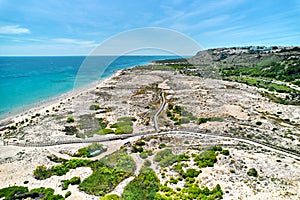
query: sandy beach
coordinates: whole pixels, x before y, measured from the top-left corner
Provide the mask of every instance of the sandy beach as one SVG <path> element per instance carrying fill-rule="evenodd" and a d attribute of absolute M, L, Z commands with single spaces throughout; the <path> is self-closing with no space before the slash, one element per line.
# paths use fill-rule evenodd
<path fill-rule="evenodd" d="M 73 99 L 80 96 L 93 90 L 95 90 L 96 87 L 100 87 L 113 78 L 119 76 L 119 74 L 123 71 L 121 70 L 117 70 L 114 75 L 89 84 L 85 86 L 78 88 L 60 95 L 56 97 L 51 98 L 42 102 L 37 103 L 32 105 L 28 109 L 24 110 L 24 108 L 19 109 L 20 112 L 18 113 L 0 120 L 0 126 L 4 127 L 9 126 L 16 125 L 14 124 L 24 121 L 24 123 L 26 119 L 30 119 L 32 116 L 36 116 L 36 114 L 45 115 L 53 114 L 54 112 L 58 112 L 53 109 L 53 108 L 58 109 L 63 109 L 62 105 L 67 104 Z M 14 111 L 17 112 L 19 111 Z"/>

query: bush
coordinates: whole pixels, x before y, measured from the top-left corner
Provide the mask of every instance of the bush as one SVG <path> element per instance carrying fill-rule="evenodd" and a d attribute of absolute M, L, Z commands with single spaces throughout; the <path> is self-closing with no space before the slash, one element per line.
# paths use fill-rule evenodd
<path fill-rule="evenodd" d="M 146 152 L 142 152 L 139 154 L 142 159 L 146 159 L 148 156 Z"/>
<path fill-rule="evenodd" d="M 61 176 L 67 173 L 70 169 L 74 169 L 78 167 L 88 166 L 87 165 L 92 162 L 89 160 L 85 160 L 73 159 L 63 162 L 64 163 L 51 167 L 53 168 L 48 169 L 44 166 L 37 166 L 37 167 L 33 172 L 34 175 L 36 179 L 41 180 L 46 179 L 52 176 L 53 175 Z"/>
<path fill-rule="evenodd" d="M 247 175 L 250 176 L 257 177 L 258 175 L 258 173 L 256 169 L 254 168 L 252 168 L 248 170 Z"/>
<path fill-rule="evenodd" d="M 68 189 L 68 187 L 71 183 L 71 185 L 75 185 L 80 184 L 81 180 L 80 181 L 80 177 L 74 177 L 69 180 L 62 180 L 62 190 L 64 190 Z"/>
<path fill-rule="evenodd" d="M 262 122 L 258 121 L 257 120 L 256 125 L 260 126 L 261 124 L 262 126 Z"/>
<path fill-rule="evenodd" d="M 229 150 L 223 150 L 222 149 L 221 154 L 228 156 L 226 155 L 230 155 Z"/>
<path fill-rule="evenodd" d="M 69 182 L 70 182 L 71 185 L 75 185 L 80 183 L 81 182 L 80 177 L 74 176 L 76 177 L 71 178 Z"/>
<path fill-rule="evenodd" d="M 8 129 L 11 130 L 16 130 L 18 128 L 16 126 L 12 125 L 13 126 L 9 126 Z"/>
<path fill-rule="evenodd" d="M 145 141 L 144 141 L 140 140 L 142 141 L 137 141 L 135 144 L 139 146 L 144 146 L 146 144 Z"/>
<path fill-rule="evenodd" d="M 13 186 L 9 187 L 0 189 L 0 198 L 6 197 L 4 198 L 7 199 L 14 199 L 15 195 L 15 194 L 20 193 L 26 193 L 28 192 L 28 188 L 27 187 L 17 186 Z"/>
<path fill-rule="evenodd" d="M 144 165 L 148 167 L 151 166 L 151 161 L 147 159 L 146 161 L 145 159 Z"/>
<path fill-rule="evenodd" d="M 99 200 L 120 200 L 120 197 L 116 194 L 108 194 L 106 195 Z"/>
<path fill-rule="evenodd" d="M 117 128 L 115 132 L 115 134 L 131 134 L 133 132 L 133 128 L 131 126 L 127 125 L 126 126 L 122 126 Z"/>
<path fill-rule="evenodd" d="M 178 161 L 179 156 L 173 154 L 171 149 L 166 149 L 164 150 L 163 150 L 157 153 L 154 157 L 154 161 L 159 163 L 158 164 L 162 167 L 166 167 L 169 166 Z"/>
<path fill-rule="evenodd" d="M 132 145 L 132 152 L 135 153 L 139 152 L 139 153 L 143 152 L 143 147 L 138 147 L 134 145 L 133 147 Z"/>
<path fill-rule="evenodd" d="M 166 147 L 166 144 L 162 143 L 163 144 L 159 144 L 159 149 L 162 149 Z"/>
<path fill-rule="evenodd" d="M 121 117 L 117 119 L 118 122 L 123 121 L 134 121 L 138 120 L 134 117 Z"/>
<path fill-rule="evenodd" d="M 125 151 L 118 151 L 108 156 L 90 164 L 93 171 L 92 175 L 87 178 L 80 183 L 80 190 L 84 191 L 89 194 L 98 195 L 104 195 L 108 193 L 114 189 L 121 181 L 128 177 L 132 175 L 132 174 L 135 169 L 135 163 L 131 156 L 127 155 Z"/>
<path fill-rule="evenodd" d="M 43 187 L 39 188 L 35 188 L 29 191 L 27 187 L 16 186 L 13 186 L 9 187 L 0 189 L 0 198 L 5 197 L 6 200 L 23 199 L 36 199 L 63 200 L 64 198 L 63 196 L 59 195 L 54 195 L 54 190 L 51 188 L 45 188 Z"/>
<path fill-rule="evenodd" d="M 71 123 L 75 121 L 73 117 L 69 116 L 69 118 L 68 116 L 66 122 L 69 123 Z"/>
<path fill-rule="evenodd" d="M 195 169 L 191 168 L 188 168 L 184 174 L 183 173 L 183 178 L 188 178 L 186 177 L 194 178 L 198 176 L 201 172 L 201 170 L 199 171 Z"/>
<path fill-rule="evenodd" d="M 90 106 L 89 109 L 92 110 L 99 110 L 101 108 L 99 107 L 101 106 L 97 105 L 94 104 Z"/>
<path fill-rule="evenodd" d="M 41 180 L 46 179 L 50 177 L 51 177 L 51 173 L 47 168 L 47 167 L 43 165 L 41 166 L 37 166 L 37 167 L 33 172 L 34 176 L 37 180 Z"/>
<path fill-rule="evenodd" d="M 105 129 L 101 129 L 96 133 L 102 135 L 110 134 L 114 134 L 115 132 L 111 129 L 103 128 Z"/>
<path fill-rule="evenodd" d="M 76 126 L 65 126 L 64 130 L 62 131 L 67 133 L 65 134 L 67 135 L 73 135 L 77 133 L 78 131 Z"/>
<path fill-rule="evenodd" d="M 214 163 L 218 162 L 217 161 L 216 154 L 213 150 L 207 151 L 209 150 L 206 150 L 195 157 L 194 160 L 198 166 L 199 167 L 201 168 L 206 167 L 213 167 Z"/>
<path fill-rule="evenodd" d="M 181 120 L 181 124 L 185 124 L 190 123 L 190 119 L 187 117 L 182 117 Z"/>
<path fill-rule="evenodd" d="M 71 191 L 68 191 L 67 193 L 66 191 L 65 198 L 69 198 L 67 197 L 71 196 Z"/>
<path fill-rule="evenodd" d="M 122 199 L 125 200 L 153 200 L 156 194 L 159 190 L 160 183 L 158 178 L 155 173 L 151 168 L 144 165 L 141 169 L 139 175 L 126 186 L 122 195 Z"/>

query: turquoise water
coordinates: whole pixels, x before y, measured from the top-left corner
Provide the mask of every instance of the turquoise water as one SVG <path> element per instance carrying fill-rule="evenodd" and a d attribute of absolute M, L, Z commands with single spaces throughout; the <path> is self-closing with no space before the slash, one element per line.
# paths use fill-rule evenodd
<path fill-rule="evenodd" d="M 112 60 L 108 57 L 94 57 L 90 67 L 83 67 L 82 62 L 86 61 L 84 56 L 58 56 L 56 57 L 47 56 L 43 57 L 0 57 L 0 119 L 2 119 L 13 113 L 20 112 L 35 104 L 60 95 L 73 89 L 103 78 L 113 75 L 115 70 L 122 69 L 137 65 L 146 64 L 153 60 L 158 60 L 172 58 L 177 58 L 174 56 L 122 56 L 118 58 L 106 68 L 107 60 Z M 77 81 L 78 77 L 85 79 L 83 82 Z M 89 71 L 89 73 L 84 73 L 85 71 Z"/>

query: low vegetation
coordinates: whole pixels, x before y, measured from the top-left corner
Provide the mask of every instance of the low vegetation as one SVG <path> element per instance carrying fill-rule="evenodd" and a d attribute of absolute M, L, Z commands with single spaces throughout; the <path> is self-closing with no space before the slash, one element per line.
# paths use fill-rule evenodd
<path fill-rule="evenodd" d="M 246 75 L 252 77 L 260 77 L 273 79 L 282 81 L 291 82 L 297 80 L 295 79 L 300 79 L 300 63 L 299 59 L 290 59 L 292 60 L 288 60 L 280 62 L 263 62 L 258 65 L 254 67 L 232 68 L 226 68 L 221 70 L 223 76 L 235 76 Z"/>
<path fill-rule="evenodd" d="M 149 167 L 144 165 L 141 169 L 139 175 L 126 186 L 122 195 L 122 199 L 127 200 L 150 200 L 154 199 L 155 196 L 157 191 L 159 191 L 159 189 L 160 183 L 158 178 L 152 168 Z"/>
<path fill-rule="evenodd" d="M 219 146 L 215 146 L 209 149 L 204 150 L 204 151 L 197 155 L 195 155 L 194 160 L 198 167 L 202 168 L 207 167 L 212 167 L 215 165 L 213 164 L 217 162 L 217 151 L 224 155 L 228 155 L 230 154 L 228 150 L 221 149 L 223 148 Z"/>
<path fill-rule="evenodd" d="M 91 110 L 99 110 L 100 108 L 100 106 L 95 104 L 92 105 L 88 108 Z"/>
<path fill-rule="evenodd" d="M 75 121 L 75 119 L 71 116 L 67 117 L 67 118 L 66 122 L 69 123 L 71 123 Z"/>
<path fill-rule="evenodd" d="M 174 122 L 174 126 L 175 125 L 187 124 L 191 122 L 194 122 L 198 119 L 190 112 L 186 111 L 183 107 L 176 105 L 169 104 L 166 113 L 169 118 Z"/>
<path fill-rule="evenodd" d="M 116 194 L 108 194 L 102 197 L 101 198 L 100 200 L 120 200 L 120 197 Z"/>
<path fill-rule="evenodd" d="M 63 200 L 65 199 L 63 196 L 54 194 L 54 190 L 50 188 L 45 188 L 43 187 L 39 188 L 35 188 L 29 191 L 28 188 L 29 187 L 16 186 L 13 186 L 9 187 L 0 189 L 0 198 L 4 198 L 5 200 L 22 199 L 34 199 L 53 200 Z"/>
<path fill-rule="evenodd" d="M 133 122 L 136 121 L 136 118 L 132 117 L 122 117 L 117 119 L 118 122 L 111 125 L 110 124 L 110 128 L 114 128 L 115 129 L 114 133 L 117 134 L 129 134 L 133 132 Z"/>
<path fill-rule="evenodd" d="M 183 161 L 185 160 L 189 160 L 189 156 L 184 154 L 180 155 L 177 155 L 173 154 L 171 149 L 166 149 L 157 153 L 154 157 L 154 161 L 159 163 L 158 164 L 162 167 L 166 167 L 171 165 L 177 162 Z"/>
<path fill-rule="evenodd" d="M 255 168 L 251 168 L 247 171 L 247 175 L 250 176 L 257 177 L 258 175 L 258 173 L 256 169 Z"/>
<path fill-rule="evenodd" d="M 74 177 L 68 180 L 64 180 L 60 181 L 62 182 L 62 190 L 67 190 L 69 185 L 71 184 L 72 185 L 76 185 L 80 184 L 81 180 L 80 181 L 80 177 Z"/>
<path fill-rule="evenodd" d="M 94 162 L 89 165 L 93 171 L 92 175 L 87 178 L 80 183 L 80 190 L 84 191 L 89 194 L 98 195 L 102 196 L 108 193 L 114 189 L 121 181 L 128 177 L 132 175 L 135 169 L 135 163 L 133 159 L 124 151 L 118 151 L 98 161 Z"/>
<path fill-rule="evenodd" d="M 219 184 L 218 184 L 211 190 L 207 188 L 209 187 L 204 187 L 200 188 L 198 184 L 188 184 L 187 186 L 183 188 L 179 188 L 176 191 L 171 188 L 167 186 L 161 186 L 159 190 L 156 194 L 154 199 L 157 200 L 163 200 L 182 199 L 222 199 L 223 197 L 223 192 Z"/>
<path fill-rule="evenodd" d="M 183 107 L 176 105 L 169 104 L 166 113 L 169 118 L 174 122 L 174 125 L 178 125 L 191 123 L 191 122 L 200 124 L 205 123 L 209 121 L 215 121 L 222 122 L 223 120 L 223 118 L 217 117 L 199 118 L 198 118 L 195 116 L 190 112 L 186 111 Z"/>
<path fill-rule="evenodd" d="M 223 120 L 223 118 L 217 117 L 209 117 L 207 118 L 200 118 L 197 120 L 198 124 L 207 123 L 205 122 L 213 121 L 222 122 Z"/>
<path fill-rule="evenodd" d="M 47 167 L 43 165 L 41 166 L 37 166 L 37 167 L 33 172 L 35 178 L 39 180 L 43 180 L 48 178 L 52 176 L 53 175 L 61 176 L 66 174 L 70 169 L 74 169 L 78 167 L 82 167 L 86 166 L 92 162 L 88 160 L 70 159 L 72 160 L 65 161 L 61 164 L 56 165 L 50 168 L 47 168 Z"/>

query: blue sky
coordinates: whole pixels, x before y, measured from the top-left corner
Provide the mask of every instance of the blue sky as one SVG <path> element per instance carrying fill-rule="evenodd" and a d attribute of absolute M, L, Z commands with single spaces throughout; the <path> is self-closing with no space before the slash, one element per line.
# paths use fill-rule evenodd
<path fill-rule="evenodd" d="M 300 45 L 300 0 L 264 0 L 260 1 L 250 0 L 150 0 L 75 0 L 0 0 L 0 55 L 88 55 L 98 44 L 115 35 L 132 29 L 148 27 L 158 27 L 171 29 L 182 33 L 194 40 L 205 49 L 214 47 L 256 45 Z"/>

